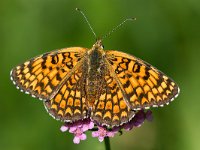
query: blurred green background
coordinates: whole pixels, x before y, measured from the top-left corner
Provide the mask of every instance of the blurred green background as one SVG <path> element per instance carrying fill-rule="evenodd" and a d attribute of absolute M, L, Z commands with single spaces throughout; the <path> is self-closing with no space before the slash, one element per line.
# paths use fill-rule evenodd
<path fill-rule="evenodd" d="M 181 91 L 180 96 L 170 105 L 163 108 L 153 109 L 154 121 L 151 123 L 147 122 L 140 128 L 134 129 L 130 132 L 126 132 L 121 136 L 116 136 L 111 139 L 111 148 L 114 150 L 169 150 L 175 150 L 179 149 L 186 150 L 200 150 L 200 98 L 199 94 L 200 72 L 200 1 L 196 0 L 167 0 L 169 1 L 155 0 L 150 1 L 142 0 L 84 0 L 0 0 L 0 119 L 0 150 L 45 150 L 90 149 L 99 150 L 104 149 L 104 144 L 99 142 L 96 138 L 92 138 L 89 132 L 87 140 L 78 145 L 73 145 L 73 135 L 66 133 L 61 133 L 59 130 L 61 123 L 53 119 L 46 112 L 41 101 L 35 99 L 17 90 L 10 80 L 9 73 L 12 68 L 28 59 L 51 50 L 64 47 L 79 46 L 90 48 L 95 41 L 93 36 L 82 16 L 74 10 L 77 7 L 81 8 L 88 17 L 94 29 L 99 36 L 103 35 L 126 18 L 131 17 L 136 17 L 137 21 L 128 23 L 119 30 L 114 33 L 108 38 L 104 40 L 105 49 L 113 49 L 123 51 L 134 55 L 150 63 L 158 68 L 174 79 L 179 84 Z"/>

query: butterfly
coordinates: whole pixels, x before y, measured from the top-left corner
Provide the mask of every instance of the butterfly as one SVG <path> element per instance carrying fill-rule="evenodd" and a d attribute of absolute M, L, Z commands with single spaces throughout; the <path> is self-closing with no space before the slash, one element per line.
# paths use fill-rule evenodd
<path fill-rule="evenodd" d="M 144 61 L 134 56 L 115 50 L 104 50 L 103 48 L 102 39 L 98 39 L 91 49 L 80 47 L 74 47 L 66 48 L 46 53 L 31 59 L 11 70 L 11 79 L 18 89 L 39 99 L 43 102 L 46 109 L 49 114 L 56 119 L 66 122 L 75 122 L 86 118 L 90 118 L 94 122 L 99 125 L 105 125 L 109 127 L 119 126 L 130 121 L 138 110 L 144 109 L 148 109 L 151 107 L 162 107 L 166 104 L 167 105 L 177 97 L 180 91 L 178 85 L 173 80 L 151 65 Z M 77 9 L 84 17 L 95 37 L 97 37 L 83 12 Z M 107 34 L 109 35 L 127 21 L 133 19 L 127 19 Z"/>
<path fill-rule="evenodd" d="M 100 125 L 106 125 L 111 127 L 120 125 L 127 122 L 133 118 L 137 110 L 143 109 L 147 109 L 151 107 L 161 107 L 173 100 L 178 96 L 179 88 L 175 82 L 163 73 L 151 65 L 136 57 L 119 51 L 111 50 L 103 51 L 102 40 L 98 40 L 90 49 L 79 47 L 66 48 L 46 53 L 36 57 L 14 68 L 11 72 L 11 79 L 18 89 L 43 101 L 45 107 L 49 114 L 58 120 L 66 122 L 74 122 L 85 118 L 89 118 Z"/>

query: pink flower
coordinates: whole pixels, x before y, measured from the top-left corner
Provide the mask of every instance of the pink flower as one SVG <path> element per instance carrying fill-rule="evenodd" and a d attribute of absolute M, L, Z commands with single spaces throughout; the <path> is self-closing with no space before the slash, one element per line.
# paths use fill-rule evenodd
<path fill-rule="evenodd" d="M 72 123 L 66 123 L 65 125 L 61 126 L 60 130 L 63 132 L 67 131 L 68 129 L 69 131 L 69 132 L 74 134 L 74 138 L 73 141 L 75 144 L 79 144 L 81 140 L 86 140 L 87 137 L 85 133 L 83 132 L 87 132 L 86 131 L 93 128 L 94 127 L 94 123 L 87 119 L 86 120 L 82 120 Z"/>
<path fill-rule="evenodd" d="M 132 120 L 128 122 L 123 125 L 123 128 L 128 131 L 132 129 L 134 127 L 140 127 L 144 122 L 146 118 L 147 120 L 150 121 L 154 118 L 152 118 L 152 113 L 149 109 L 145 114 L 144 110 L 141 110 L 137 112 Z"/>
<path fill-rule="evenodd" d="M 85 133 L 84 135 L 82 128 L 81 127 L 78 127 L 74 128 L 73 132 L 71 129 L 71 132 L 69 131 L 71 133 L 75 134 L 74 135 L 74 137 L 73 141 L 75 144 L 79 144 L 81 140 L 86 140 L 87 137 Z"/>
<path fill-rule="evenodd" d="M 105 137 L 114 137 L 115 133 L 119 132 L 117 131 L 109 131 L 104 128 L 100 126 L 98 126 L 98 131 L 93 131 L 92 133 L 92 137 L 98 137 L 99 141 L 102 142 L 103 141 Z"/>

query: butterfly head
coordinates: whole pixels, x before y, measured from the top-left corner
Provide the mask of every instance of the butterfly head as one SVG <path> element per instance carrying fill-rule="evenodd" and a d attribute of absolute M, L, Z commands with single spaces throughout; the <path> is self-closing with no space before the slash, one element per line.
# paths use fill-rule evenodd
<path fill-rule="evenodd" d="M 102 45 L 102 40 L 100 39 L 99 38 L 93 46 L 92 49 L 101 50 L 105 47 Z"/>

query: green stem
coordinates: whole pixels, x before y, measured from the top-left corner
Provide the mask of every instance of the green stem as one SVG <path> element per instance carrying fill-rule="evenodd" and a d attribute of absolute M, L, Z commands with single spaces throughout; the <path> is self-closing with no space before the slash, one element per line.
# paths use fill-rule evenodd
<path fill-rule="evenodd" d="M 105 150 L 111 150 L 110 145 L 110 141 L 109 137 L 105 137 L 104 140 L 105 146 Z"/>

